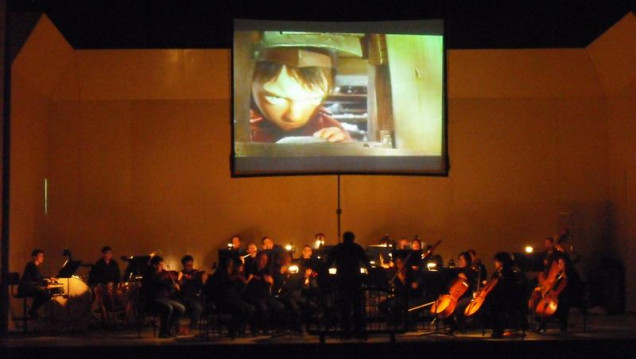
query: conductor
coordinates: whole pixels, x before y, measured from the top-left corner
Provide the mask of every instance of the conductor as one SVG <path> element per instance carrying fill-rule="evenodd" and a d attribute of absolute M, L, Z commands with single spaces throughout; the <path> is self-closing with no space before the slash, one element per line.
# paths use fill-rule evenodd
<path fill-rule="evenodd" d="M 362 279 L 361 266 L 363 266 L 369 271 L 370 265 L 362 247 L 354 242 L 355 236 L 353 232 L 348 231 L 343 234 L 343 242 L 335 246 L 328 257 L 327 262 L 327 267 L 330 268 L 335 264 L 336 269 L 337 295 L 337 299 L 341 317 L 341 328 L 343 332 L 343 337 L 348 339 L 351 335 L 351 317 L 353 313 L 353 326 L 354 334 L 360 338 L 364 337 L 364 315 Z"/>

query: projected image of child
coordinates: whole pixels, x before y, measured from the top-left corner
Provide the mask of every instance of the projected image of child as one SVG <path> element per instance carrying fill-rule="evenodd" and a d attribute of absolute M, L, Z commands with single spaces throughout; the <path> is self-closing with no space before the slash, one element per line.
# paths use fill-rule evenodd
<path fill-rule="evenodd" d="M 250 120 L 251 142 L 277 142 L 285 138 L 301 137 L 307 139 L 332 143 L 352 142 L 352 138 L 346 129 L 322 106 L 326 97 L 333 88 L 335 72 L 335 53 L 328 50 L 308 47 L 273 47 L 260 50 L 257 56 L 253 77 L 252 86 Z"/>

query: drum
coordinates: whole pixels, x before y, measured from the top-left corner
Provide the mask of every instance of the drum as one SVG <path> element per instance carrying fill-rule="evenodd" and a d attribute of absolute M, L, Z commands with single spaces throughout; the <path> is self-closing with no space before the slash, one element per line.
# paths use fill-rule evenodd
<path fill-rule="evenodd" d="M 89 288 L 81 279 L 73 277 L 71 278 L 62 278 L 58 280 L 60 285 L 62 285 L 62 294 L 52 296 L 49 314 L 52 322 L 63 323 L 66 328 L 72 330 L 82 330 L 87 328 L 91 313 L 91 304 L 92 300 Z"/>

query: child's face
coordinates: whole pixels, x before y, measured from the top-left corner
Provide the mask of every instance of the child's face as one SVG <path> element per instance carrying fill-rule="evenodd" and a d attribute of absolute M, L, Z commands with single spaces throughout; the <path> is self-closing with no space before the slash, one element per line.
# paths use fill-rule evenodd
<path fill-rule="evenodd" d="M 320 106 L 326 94 L 326 90 L 328 81 L 324 79 L 325 86 L 310 88 L 301 83 L 298 79 L 291 75 L 287 66 L 283 66 L 278 76 L 264 83 L 255 80 L 252 86 L 252 92 L 256 103 L 267 121 L 268 120 L 284 131 L 291 131 L 303 127 L 310 119 L 318 106 Z"/>

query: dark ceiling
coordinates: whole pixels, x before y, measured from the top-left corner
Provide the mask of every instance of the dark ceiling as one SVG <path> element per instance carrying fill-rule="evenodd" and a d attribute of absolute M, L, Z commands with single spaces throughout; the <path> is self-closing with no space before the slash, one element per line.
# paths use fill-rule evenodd
<path fill-rule="evenodd" d="M 122 48 L 231 48 L 232 18 L 299 20 L 304 21 L 347 21 L 406 20 L 444 18 L 446 25 L 446 45 L 452 49 L 498 48 L 557 48 L 586 46 L 631 10 L 635 0 L 595 0 L 591 1 L 571 0 L 421 0 L 417 1 L 383 0 L 349 1 L 337 0 L 183 0 L 179 1 L 141 0 L 16 0 L 8 2 L 13 15 L 13 28 L 20 32 L 18 21 L 23 25 L 43 12 L 49 16 L 72 46 L 77 49 Z"/>

